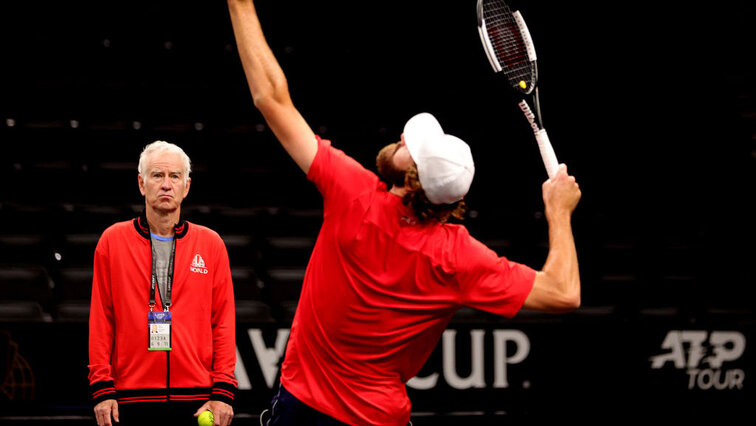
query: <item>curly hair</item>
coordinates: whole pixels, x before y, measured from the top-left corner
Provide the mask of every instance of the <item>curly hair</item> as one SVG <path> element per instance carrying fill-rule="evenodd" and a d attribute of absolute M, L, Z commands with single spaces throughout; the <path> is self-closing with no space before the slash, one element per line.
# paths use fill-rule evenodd
<path fill-rule="evenodd" d="M 464 216 L 467 210 L 467 205 L 463 200 L 450 204 L 434 204 L 429 201 L 420 183 L 416 166 L 414 164 L 406 171 L 405 178 L 405 184 L 408 189 L 408 191 L 403 198 L 403 203 L 411 207 L 420 223 L 428 223 L 435 220 L 443 224 L 453 218 L 460 220 L 464 220 Z"/>

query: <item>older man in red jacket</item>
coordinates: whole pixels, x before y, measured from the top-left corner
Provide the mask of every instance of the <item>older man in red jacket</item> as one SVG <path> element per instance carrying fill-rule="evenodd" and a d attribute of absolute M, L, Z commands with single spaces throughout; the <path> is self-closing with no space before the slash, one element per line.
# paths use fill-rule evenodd
<path fill-rule="evenodd" d="M 205 410 L 213 411 L 217 424 L 225 426 L 231 423 L 237 383 L 234 377 L 236 359 L 234 294 L 226 246 L 217 233 L 205 227 L 183 220 L 181 216 L 181 203 L 189 192 L 191 164 L 187 155 L 178 146 L 161 141 L 147 145 L 140 157 L 138 181 L 140 190 L 145 199 L 145 211 L 140 217 L 112 225 L 102 234 L 95 251 L 94 274 L 89 325 L 89 378 L 98 426 L 110 425 L 112 420 L 124 424 L 196 425 L 195 417 Z"/>

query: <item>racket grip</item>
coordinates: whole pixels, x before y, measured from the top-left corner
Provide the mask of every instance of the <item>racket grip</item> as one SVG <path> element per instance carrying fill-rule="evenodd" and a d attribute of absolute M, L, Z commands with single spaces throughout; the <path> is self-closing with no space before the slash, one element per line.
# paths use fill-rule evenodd
<path fill-rule="evenodd" d="M 553 177 L 557 172 L 559 164 L 549 138 L 545 129 L 540 129 L 535 132 L 535 137 L 549 178 Z"/>

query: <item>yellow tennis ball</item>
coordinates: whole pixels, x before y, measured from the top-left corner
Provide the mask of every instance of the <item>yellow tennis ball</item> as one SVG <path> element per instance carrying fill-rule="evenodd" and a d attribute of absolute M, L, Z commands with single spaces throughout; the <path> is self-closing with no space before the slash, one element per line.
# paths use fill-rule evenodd
<path fill-rule="evenodd" d="M 519 85 L 522 89 L 526 89 L 527 87 L 527 83 L 523 80 L 522 79 L 519 83 Z"/>
<path fill-rule="evenodd" d="M 203 412 L 198 416 L 198 422 L 199 426 L 212 426 L 214 421 L 214 416 L 212 412 L 208 410 L 207 410 Z"/>

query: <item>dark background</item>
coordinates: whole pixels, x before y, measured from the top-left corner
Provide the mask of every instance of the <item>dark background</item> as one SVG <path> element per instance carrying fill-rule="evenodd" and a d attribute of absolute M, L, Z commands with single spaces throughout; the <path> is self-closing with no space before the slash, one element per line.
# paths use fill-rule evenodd
<path fill-rule="evenodd" d="M 584 196 L 573 218 L 584 288 L 581 311 L 595 328 L 636 333 L 645 326 L 752 329 L 754 301 L 754 177 L 756 118 L 754 99 L 754 3 L 728 0 L 704 7 L 678 1 L 649 4 L 605 2 L 515 2 L 527 21 L 539 56 L 542 114 L 558 157 L 578 179 Z M 142 203 L 136 184 L 136 162 L 143 146 L 159 138 L 182 145 L 194 162 L 192 189 L 183 211 L 188 219 L 213 227 L 228 241 L 247 236 L 254 242 L 250 252 L 231 253 L 232 266 L 252 273 L 249 299 L 262 299 L 279 325 L 288 322 L 284 296 L 276 296 L 270 241 L 280 235 L 313 237 L 320 197 L 280 148 L 252 104 L 235 48 L 225 2 L 134 1 L 124 2 L 4 2 L 0 9 L 0 217 L 5 269 L 29 264 L 44 266 L 58 290 L 40 306 L 51 330 L 64 318 L 58 304 L 69 265 L 86 275 L 87 251 L 77 263 L 71 235 L 96 237 L 108 224 L 134 216 Z M 295 2 L 266 0 L 257 3 L 265 33 L 288 78 L 294 101 L 315 131 L 372 169 L 377 149 L 398 139 L 405 121 L 422 110 L 435 114 L 446 130 L 471 144 L 477 174 L 468 198 L 470 231 L 503 255 L 539 268 L 545 258 L 546 229 L 539 189 L 546 176 L 531 131 L 502 82 L 491 70 L 478 40 L 474 1 Z M 35 240 L 28 254 L 12 242 Z M 597 341 L 584 336 L 578 340 L 588 346 Z"/>

